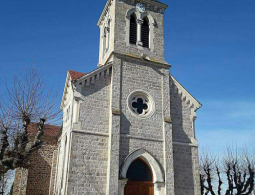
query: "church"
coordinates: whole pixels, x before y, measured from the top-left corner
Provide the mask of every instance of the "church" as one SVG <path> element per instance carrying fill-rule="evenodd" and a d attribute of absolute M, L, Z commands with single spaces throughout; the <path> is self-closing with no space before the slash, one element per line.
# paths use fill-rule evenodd
<path fill-rule="evenodd" d="M 167 5 L 156 0 L 108 0 L 98 22 L 100 32 L 99 63 L 91 73 L 84 73 L 68 70 L 61 105 L 63 112 L 63 121 L 62 134 L 59 136 L 52 160 L 52 167 L 47 194 L 62 195 L 200 195 L 200 183 L 199 168 L 198 145 L 195 134 L 196 111 L 202 106 L 171 74 L 171 66 L 165 61 L 164 50 L 164 27 L 164 15 Z"/>

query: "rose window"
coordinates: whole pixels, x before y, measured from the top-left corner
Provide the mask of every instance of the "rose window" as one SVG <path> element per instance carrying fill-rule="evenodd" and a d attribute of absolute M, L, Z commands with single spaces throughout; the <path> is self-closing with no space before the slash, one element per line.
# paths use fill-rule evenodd
<path fill-rule="evenodd" d="M 144 118 L 149 117 L 154 113 L 154 102 L 150 95 L 146 92 L 140 91 L 136 91 L 132 93 L 131 94 L 128 99 L 128 107 L 132 114 L 135 114 L 135 116 L 144 117 Z"/>
<path fill-rule="evenodd" d="M 147 100 L 140 97 L 137 97 L 133 99 L 132 103 L 132 107 L 134 112 L 140 115 L 142 114 L 146 114 L 148 111 L 148 102 Z"/>

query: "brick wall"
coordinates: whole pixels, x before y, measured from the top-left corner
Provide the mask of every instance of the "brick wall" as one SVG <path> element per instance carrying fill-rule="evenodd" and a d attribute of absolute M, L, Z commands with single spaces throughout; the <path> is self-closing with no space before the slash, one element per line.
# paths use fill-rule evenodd
<path fill-rule="evenodd" d="M 51 174 L 55 174 L 55 170 L 52 170 L 52 166 L 54 166 L 53 159 L 53 154 L 57 147 L 57 136 L 60 131 L 59 127 L 45 125 L 45 133 L 42 139 L 43 140 L 43 144 L 40 149 L 34 152 L 31 156 L 29 169 L 16 169 L 15 179 L 14 182 L 13 195 L 49 195 L 50 184 Z M 35 124 L 31 124 L 28 129 L 30 143 L 31 142 L 32 144 L 35 133 L 37 132 L 37 128 Z M 54 182 L 51 184 L 54 185 Z"/>
<path fill-rule="evenodd" d="M 51 171 L 52 167 L 53 151 L 57 149 L 56 142 L 48 141 L 43 143 L 44 144 L 41 149 L 40 149 L 32 154 L 31 159 L 31 164 L 28 171 L 27 190 L 27 195 L 48 195 L 49 193 L 50 183 Z"/>

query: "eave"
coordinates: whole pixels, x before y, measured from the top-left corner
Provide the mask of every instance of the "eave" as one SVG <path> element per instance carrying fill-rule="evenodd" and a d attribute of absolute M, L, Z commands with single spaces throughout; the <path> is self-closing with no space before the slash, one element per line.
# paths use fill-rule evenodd
<path fill-rule="evenodd" d="M 67 74 L 65 84 L 64 91 L 62 97 L 60 109 L 62 110 L 63 109 L 66 96 L 67 90 L 69 86 L 68 83 L 70 82 L 71 78 L 69 72 L 67 72 Z"/>
<path fill-rule="evenodd" d="M 109 75 L 111 70 L 110 70 L 112 66 L 112 63 L 109 63 L 109 64 L 102 66 L 95 70 L 89 73 L 73 82 L 74 85 L 89 85 L 90 83 L 94 83 L 96 79 L 97 81 L 100 77 L 101 76 L 105 74 L 105 75 Z"/>

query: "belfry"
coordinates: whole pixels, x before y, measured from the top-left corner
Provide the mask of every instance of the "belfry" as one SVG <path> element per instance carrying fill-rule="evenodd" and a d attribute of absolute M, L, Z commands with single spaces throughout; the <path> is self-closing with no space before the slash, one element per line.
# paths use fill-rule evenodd
<path fill-rule="evenodd" d="M 196 111 L 202 106 L 170 73 L 170 65 L 165 61 L 164 50 L 164 25 L 164 15 L 167 5 L 155 0 L 108 0 L 98 23 L 100 31 L 99 63 L 97 69 L 87 74 L 68 70 L 61 107 L 64 113 L 62 134 L 59 139 L 56 165 L 54 177 L 51 178 L 51 190 L 56 195 L 200 195 L 200 187 L 198 153 L 198 146 L 195 134 L 195 127 Z"/>

